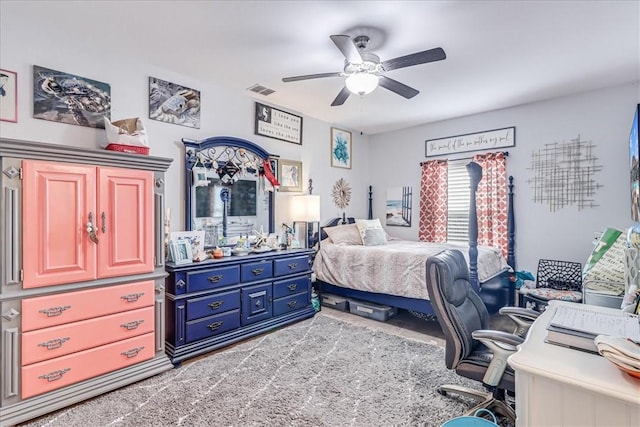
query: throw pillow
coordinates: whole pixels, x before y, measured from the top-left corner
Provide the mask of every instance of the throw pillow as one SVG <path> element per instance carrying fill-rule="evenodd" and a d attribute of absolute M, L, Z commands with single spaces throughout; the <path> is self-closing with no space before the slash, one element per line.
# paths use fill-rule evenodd
<path fill-rule="evenodd" d="M 362 245 L 363 243 L 358 229 L 355 224 L 347 224 L 331 227 L 322 228 L 324 231 L 334 244 L 351 245 Z"/>
<path fill-rule="evenodd" d="M 380 219 L 366 220 L 356 219 L 356 225 L 359 231 L 361 239 L 364 245 L 368 246 L 385 245 L 387 242 L 386 238 L 386 234 L 379 220 Z"/>

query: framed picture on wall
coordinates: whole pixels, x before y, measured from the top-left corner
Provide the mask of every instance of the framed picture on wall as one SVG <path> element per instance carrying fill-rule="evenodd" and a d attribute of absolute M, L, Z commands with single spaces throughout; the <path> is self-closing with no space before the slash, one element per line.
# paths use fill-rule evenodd
<path fill-rule="evenodd" d="M 279 190 L 285 192 L 302 192 L 302 162 L 289 160 L 280 159 L 278 163 L 279 168 L 278 177 L 280 185 Z"/>
<path fill-rule="evenodd" d="M 0 69 L 0 121 L 4 121 L 17 123 L 18 118 L 17 90 L 17 73 L 7 70 Z"/>
<path fill-rule="evenodd" d="M 200 108 L 201 102 L 200 91 L 153 77 L 149 77 L 149 118 L 154 120 L 199 129 L 200 127 Z"/>
<path fill-rule="evenodd" d="M 352 136 L 351 132 L 331 127 L 331 140 L 330 144 L 331 154 L 331 166 L 341 168 L 351 169 L 352 155 L 352 151 L 351 147 L 352 143 Z"/>

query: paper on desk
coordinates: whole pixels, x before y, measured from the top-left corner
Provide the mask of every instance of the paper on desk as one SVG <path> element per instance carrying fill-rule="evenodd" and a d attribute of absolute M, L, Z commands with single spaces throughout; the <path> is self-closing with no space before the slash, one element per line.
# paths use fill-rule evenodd
<path fill-rule="evenodd" d="M 637 316 L 622 312 L 610 313 L 604 313 L 590 310 L 582 307 L 562 306 L 558 306 L 550 323 L 550 325 L 566 329 L 583 332 L 595 335 L 606 335 L 624 338 L 630 338 L 636 341 L 640 341 L 640 324 Z"/>

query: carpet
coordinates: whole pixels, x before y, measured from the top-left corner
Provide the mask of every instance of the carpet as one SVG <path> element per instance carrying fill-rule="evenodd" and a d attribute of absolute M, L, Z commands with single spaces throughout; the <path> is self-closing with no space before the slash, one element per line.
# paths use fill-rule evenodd
<path fill-rule="evenodd" d="M 185 362 L 178 368 L 23 424 L 23 426 L 137 426 L 440 426 L 443 422 L 463 414 L 471 402 L 449 396 L 444 398 L 435 392 L 436 385 L 447 383 L 459 384 L 478 388 L 478 384 L 460 377 L 445 368 L 443 348 L 334 319 L 321 313 L 314 317 L 197 359 Z"/>

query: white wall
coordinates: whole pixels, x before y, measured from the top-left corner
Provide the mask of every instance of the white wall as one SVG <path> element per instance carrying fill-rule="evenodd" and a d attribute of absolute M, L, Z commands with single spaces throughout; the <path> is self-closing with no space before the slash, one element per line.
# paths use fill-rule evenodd
<path fill-rule="evenodd" d="M 306 192 L 308 177 L 313 178 L 314 194 L 321 195 L 321 212 L 323 222 L 342 213 L 334 205 L 330 196 L 332 186 L 341 176 L 349 183 L 354 191 L 347 214 L 365 217 L 367 196 L 366 137 L 353 132 L 353 165 L 351 170 L 330 167 L 330 124 L 303 116 L 303 146 L 252 134 L 254 127 L 254 100 L 244 92 L 233 92 L 210 81 L 199 81 L 174 70 L 162 69 L 145 62 L 143 52 L 137 60 L 128 55 L 123 57 L 105 56 L 93 50 L 89 42 L 82 47 L 69 47 L 51 35 L 39 33 L 36 26 L 28 27 L 29 17 L 25 16 L 4 20 L 0 33 L 0 68 L 18 72 L 18 123 L 0 122 L 0 137 L 84 147 L 97 148 L 107 140 L 104 130 L 71 125 L 32 118 L 32 82 L 33 64 L 104 82 L 111 85 L 112 107 L 111 119 L 116 120 L 131 117 L 142 117 L 150 137 L 150 155 L 175 159 L 167 173 L 167 207 L 171 208 L 171 230 L 184 230 L 184 150 L 180 139 L 188 138 L 197 140 L 222 135 L 244 138 L 255 142 L 271 153 L 290 160 L 303 160 L 303 188 Z M 199 90 L 201 94 L 201 129 L 196 129 L 155 121 L 148 118 L 148 79 L 151 76 Z M 279 226 L 283 221 L 290 222 L 288 211 L 288 197 L 294 193 L 279 193 L 276 202 L 276 232 L 280 231 Z M 268 97 L 260 97 L 258 101 L 269 104 Z"/>
<path fill-rule="evenodd" d="M 374 187 L 374 216 L 383 216 L 385 211 L 386 188 L 410 185 L 414 187 L 412 227 L 385 227 L 389 234 L 417 241 L 420 171 L 419 162 L 425 160 L 425 140 L 512 126 L 516 126 L 516 146 L 508 148 L 507 173 L 514 176 L 516 231 L 516 254 L 517 268 L 535 272 L 539 258 L 585 262 L 592 248 L 591 242 L 595 233 L 609 226 L 624 229 L 631 226 L 629 188 L 629 134 L 635 108 L 640 99 L 639 87 L 637 83 L 577 95 L 410 128 L 405 130 L 372 136 L 370 144 L 370 160 L 380 173 L 371 173 L 371 183 Z M 595 155 L 603 170 L 594 177 L 603 187 L 596 191 L 597 207 L 580 210 L 574 206 L 567 206 L 552 213 L 547 204 L 533 203 L 529 181 L 533 176 L 530 166 L 531 156 L 546 144 L 574 139 L 579 136 L 596 144 Z M 468 157 L 474 153 L 464 153 L 451 158 Z"/>

